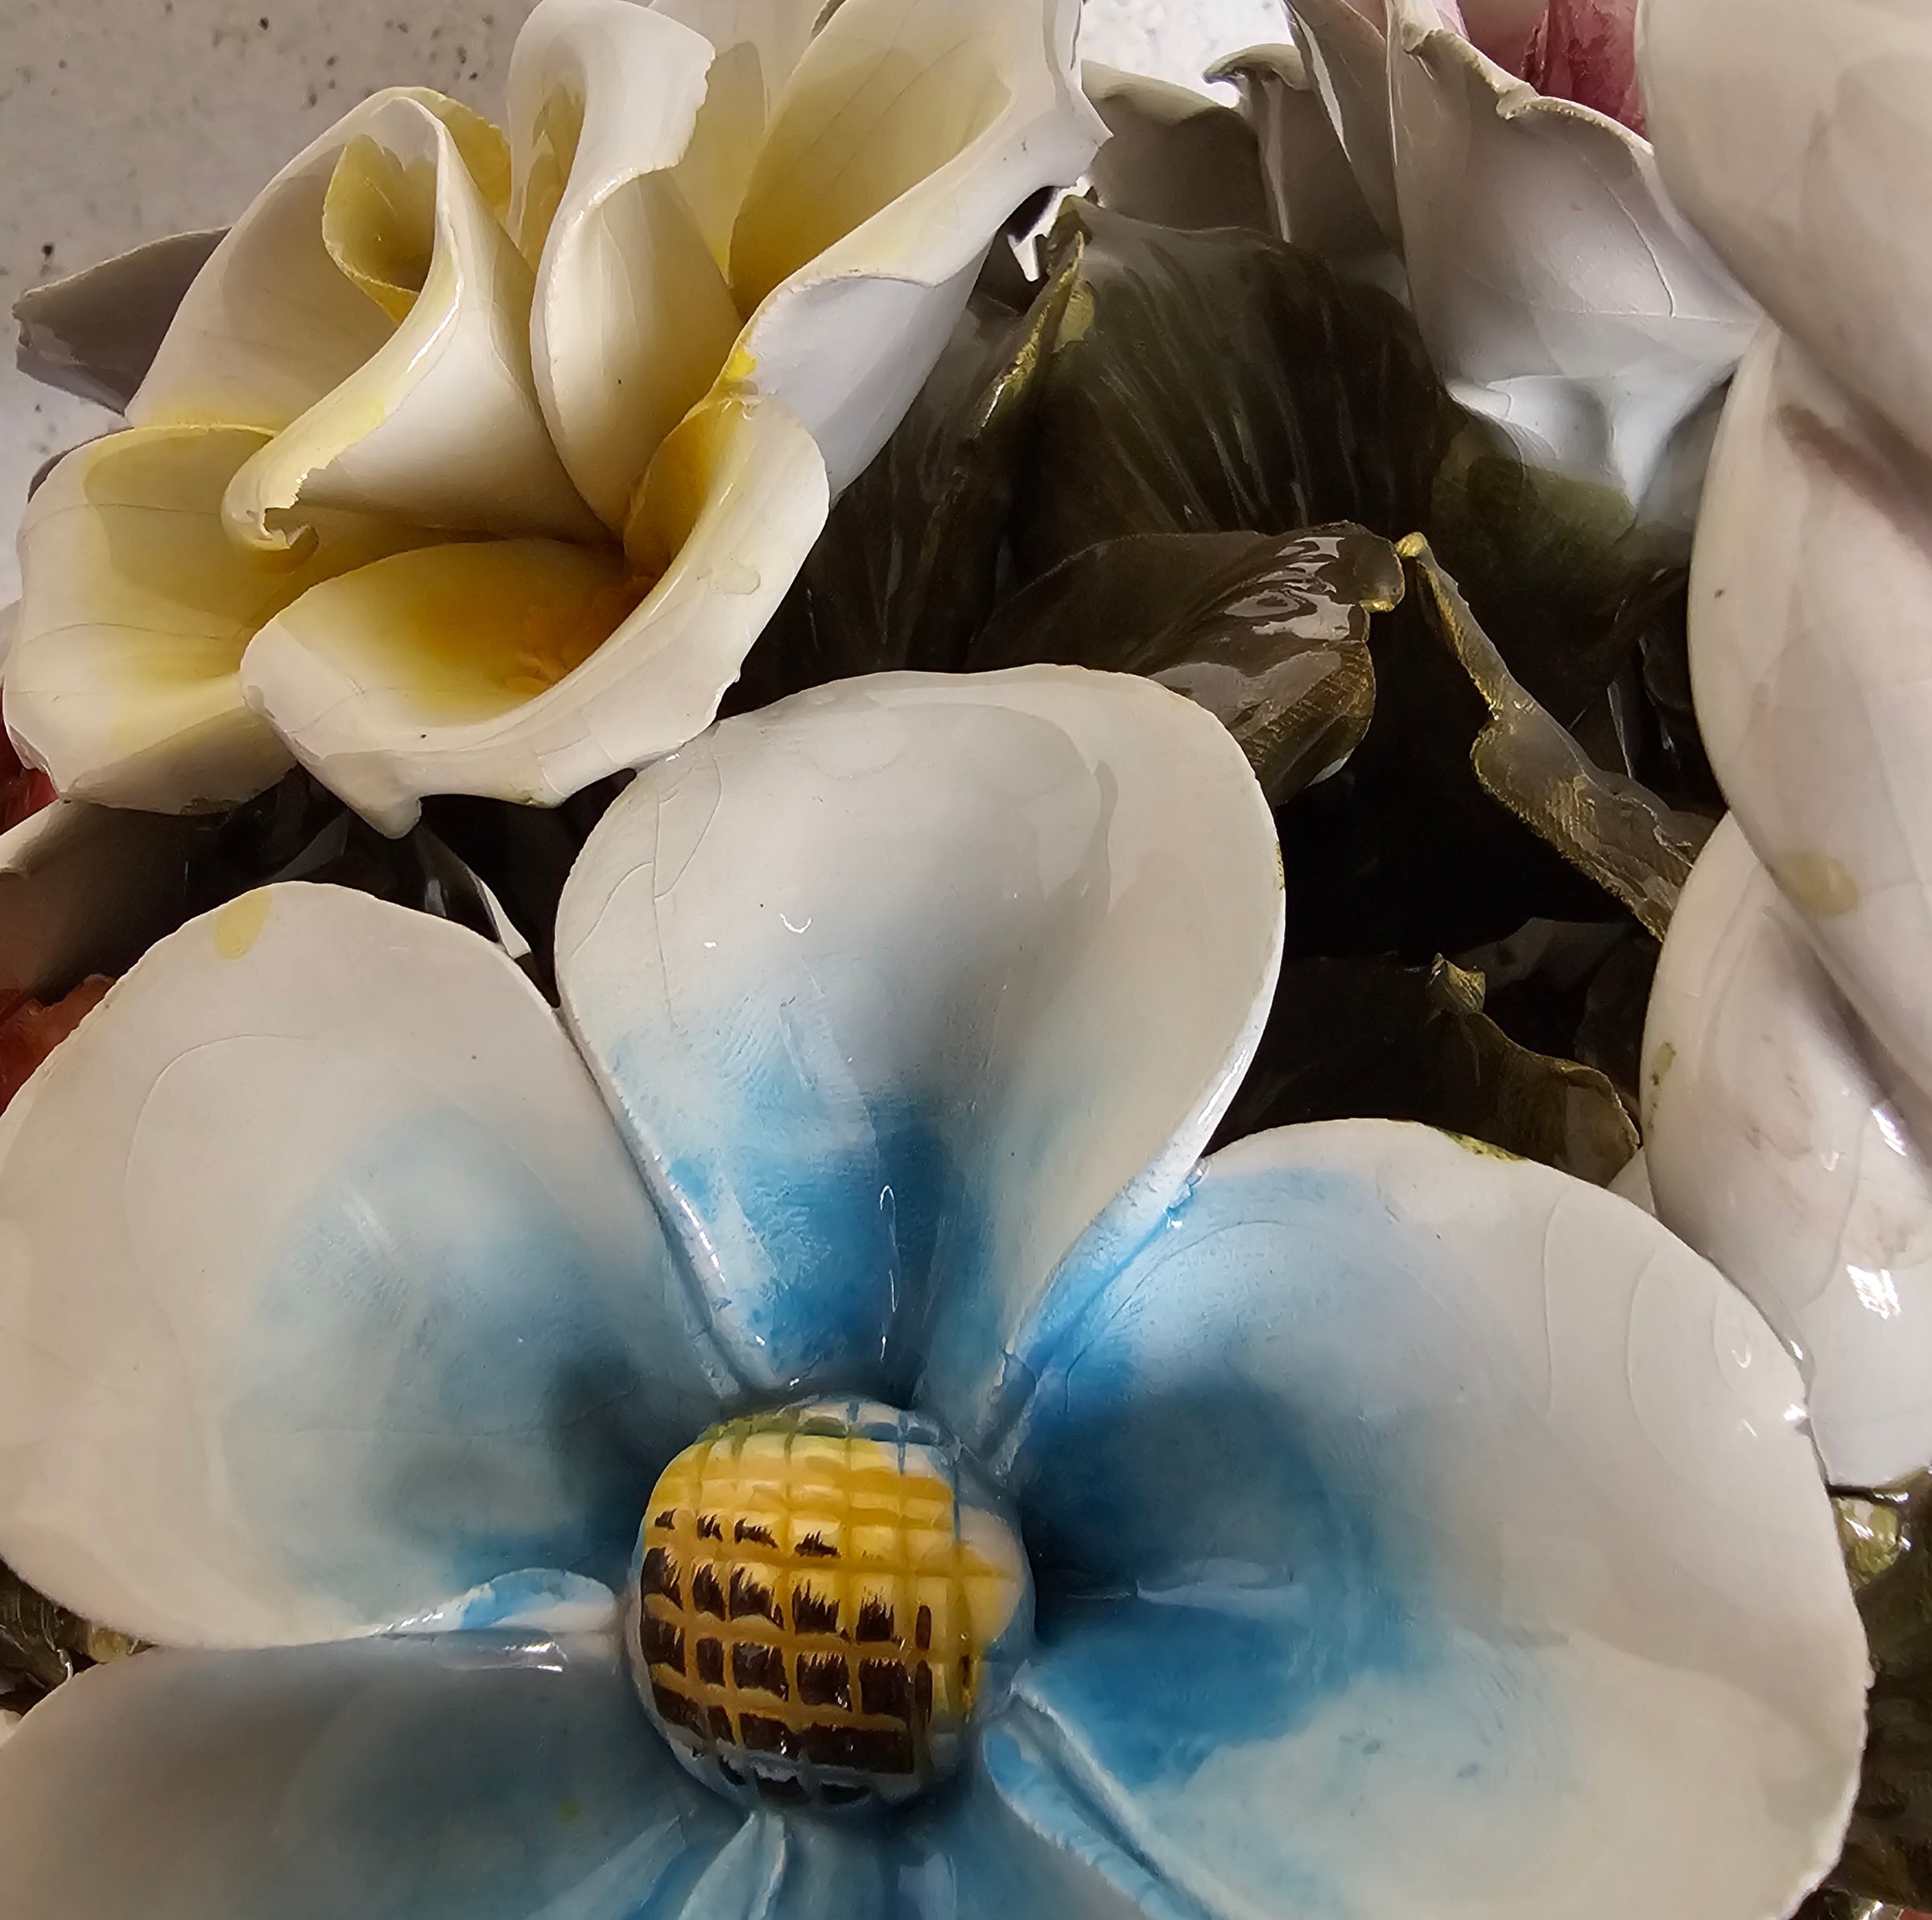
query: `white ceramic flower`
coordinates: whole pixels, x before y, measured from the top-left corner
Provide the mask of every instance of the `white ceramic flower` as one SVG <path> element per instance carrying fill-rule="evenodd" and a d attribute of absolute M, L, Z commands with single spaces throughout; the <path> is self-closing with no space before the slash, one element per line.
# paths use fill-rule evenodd
<path fill-rule="evenodd" d="M 0 1555 L 60 1600 L 171 1644 L 64 1686 L 0 1751 L 0 1848 L 19 1910 L 71 1920 L 272 1920 L 323 1910 L 374 1920 L 669 1919 L 1299 1920 L 1315 1912 L 1581 1920 L 1755 1920 L 1788 1911 L 1835 1856 L 1859 1769 L 1867 1654 L 1785 1354 L 1744 1299 L 1653 1220 L 1600 1188 L 1414 1125 L 1351 1121 L 1258 1135 L 1195 1164 L 1253 1053 L 1277 978 L 1284 906 L 1272 818 L 1241 750 L 1211 715 L 1146 679 L 1044 668 L 844 682 L 725 723 L 645 770 L 605 815 L 568 883 L 557 925 L 563 1022 L 497 950 L 464 929 L 338 888 L 289 884 L 246 896 L 158 943 L 51 1059 L 0 1123 Z M 868 1427 L 951 1432 L 1022 1520 L 1040 1631 L 976 1710 L 953 1788 L 842 1820 L 773 1798 L 739 1805 L 691 1779 L 631 1689 L 609 1591 L 651 1564 L 659 1472 L 721 1413 L 860 1394 L 910 1410 Z M 786 1447 L 762 1455 L 769 1524 L 692 1513 L 680 1637 L 654 1641 L 723 1745 L 815 1764 L 842 1734 L 921 1728 L 919 1687 L 872 1691 L 867 1667 L 951 1662 L 956 1641 L 909 1621 L 934 1579 L 883 1471 L 792 1547 L 825 1496 Z"/>
<path fill-rule="evenodd" d="M 6 692 L 8 728 L 65 793 L 160 811 L 223 805 L 257 792 L 296 758 L 378 825 L 402 831 L 427 793 L 457 791 L 546 803 L 700 731 L 811 546 L 828 502 L 879 448 L 934 362 L 1000 222 L 1038 188 L 1078 176 L 1103 131 L 1073 81 L 1075 0 L 846 0 L 815 35 L 819 0 L 541 0 L 517 41 L 505 132 L 427 90 L 393 89 L 363 103 L 288 165 L 246 210 L 191 285 L 118 433 L 70 454 L 33 499 L 21 532 L 23 605 Z"/>
<path fill-rule="evenodd" d="M 1736 366 L 1757 317 L 1753 304 L 1669 200 L 1636 119 L 1628 0 L 1484 0 L 1459 12 L 1453 1 L 1383 0 L 1288 0 L 1297 45 L 1238 56 L 1229 70 L 1245 83 L 1263 143 L 1280 225 L 1288 238 L 1359 262 L 1393 249 L 1425 341 L 1457 398 L 1505 427 L 1532 461 L 1615 488 L 1653 518 L 1688 522 L 1703 448 L 1689 428 Z"/>
<path fill-rule="evenodd" d="M 1921 10 L 1835 0 L 1765 7 L 1719 0 L 1652 0 L 1643 23 L 1645 89 L 1666 178 L 1771 316 L 1739 373 L 1712 460 L 1691 577 L 1690 660 L 1698 720 L 1734 815 L 1699 862 L 1667 942 L 1646 1040 L 1650 1171 L 1659 1214 L 1757 1299 L 1806 1362 L 1820 1450 L 1834 1476 L 1856 1485 L 1889 1481 L 1932 1464 L 1932 357 L 1924 320 L 1932 257 L 1901 197 L 1932 168 L 1932 21 Z"/>

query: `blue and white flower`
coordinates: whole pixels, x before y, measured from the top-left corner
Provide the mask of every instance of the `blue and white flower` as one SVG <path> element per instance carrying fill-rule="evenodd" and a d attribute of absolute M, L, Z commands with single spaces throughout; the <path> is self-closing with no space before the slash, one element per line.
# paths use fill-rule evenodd
<path fill-rule="evenodd" d="M 1253 1050 L 1280 959 L 1284 902 L 1270 816 L 1238 749 L 1205 713 L 1147 681 L 1036 667 L 978 678 L 886 677 L 832 686 L 716 728 L 638 776 L 590 839 L 559 916 L 561 1021 L 500 952 L 469 932 L 349 892 L 291 884 L 244 897 L 155 945 L 31 1082 L 0 1124 L 0 1555 L 64 1603 L 164 1645 L 62 1687 L 0 1749 L 0 1851 L 22 1912 L 221 1920 L 969 1916 L 1478 1915 L 1488 1920 L 1755 1920 L 1788 1910 L 1833 1860 L 1858 1773 L 1866 1656 L 1786 1356 L 1741 1296 L 1649 1217 L 1605 1191 L 1413 1125 L 1352 1121 L 1257 1136 L 1196 1164 Z M 626 1674 L 615 1605 L 657 1476 L 711 1422 L 803 1398 L 864 1395 L 964 1447 L 1019 1520 L 1038 1613 L 1031 1651 L 977 1706 L 958 1774 L 902 1806 L 836 1813 L 716 1794 L 678 1765 Z"/>

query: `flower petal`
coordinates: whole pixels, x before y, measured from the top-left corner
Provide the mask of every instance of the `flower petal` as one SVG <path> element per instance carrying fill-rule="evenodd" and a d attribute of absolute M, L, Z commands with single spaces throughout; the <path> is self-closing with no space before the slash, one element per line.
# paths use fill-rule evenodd
<path fill-rule="evenodd" d="M 1923 106 L 1932 83 L 1932 19 L 1922 9 L 1824 0 L 1655 0 L 1642 17 L 1641 64 L 1659 164 L 1677 201 L 1782 326 L 1832 374 L 1932 456 L 1932 337 L 1910 320 L 1932 309 L 1932 251 L 1917 205 L 1918 185 L 1932 171 L 1932 133 Z"/>
<path fill-rule="evenodd" d="M 1291 243 L 1322 254 L 1333 262 L 1355 260 L 1373 264 L 1379 281 L 1393 260 L 1387 242 L 1341 144 L 1327 107 L 1302 53 L 1292 45 L 1255 47 L 1223 61 L 1208 77 L 1235 82 L 1241 90 L 1243 114 L 1256 131 L 1273 231 Z M 1375 36 L 1368 72 L 1376 100 L 1385 100 L 1379 35 Z M 1352 47 L 1360 29 L 1344 27 L 1345 45 Z M 1381 136 L 1377 148 L 1387 174 L 1387 139 Z"/>
<path fill-rule="evenodd" d="M 733 231 L 731 279 L 741 310 L 756 309 L 728 372 L 791 407 L 822 446 L 835 493 L 857 477 L 888 436 L 933 365 L 964 306 L 981 258 L 1007 217 L 1039 188 L 1074 182 L 1105 135 L 1105 126 L 1079 92 L 1075 60 L 1076 0 L 845 0 L 801 57 L 781 97 Z"/>
<path fill-rule="evenodd" d="M 1811 1427 L 1829 1477 L 1841 1485 L 1884 1486 L 1932 1463 L 1932 1171 L 1888 1103 L 1869 1045 L 1812 954 L 1797 912 L 1781 898 L 1734 819 L 1727 819 L 1697 865 L 1665 943 L 1645 1029 L 1645 1129 L 1656 1212 L 1666 1224 L 1736 1281 L 1798 1355 L 1808 1375 Z"/>
<path fill-rule="evenodd" d="M 536 270 L 530 349 L 538 390 L 561 458 L 582 493 L 609 526 L 621 529 L 633 491 L 661 441 L 712 384 L 737 337 L 741 320 L 721 269 L 672 171 L 692 145 L 713 51 L 698 34 L 634 0 L 542 0 L 518 35 L 510 81 L 511 134 L 518 194 L 514 217 L 521 246 Z"/>
<path fill-rule="evenodd" d="M 840 0 L 652 0 L 655 11 L 684 23 L 710 41 L 716 52 L 696 131 L 676 170 L 679 188 L 704 233 L 720 271 L 729 274 L 732 233 L 777 100 L 811 37 L 815 23 Z"/>
<path fill-rule="evenodd" d="M 659 451 L 631 526 L 630 572 L 608 552 L 538 541 L 448 545 L 411 553 L 336 580 L 299 600 L 259 634 L 242 663 L 246 696 L 321 781 L 386 832 L 406 832 L 427 795 L 459 791 L 548 806 L 608 774 L 670 750 L 703 729 L 801 567 L 825 520 L 828 499 L 823 462 L 808 434 L 781 406 L 729 398 L 696 410 Z"/>
<path fill-rule="evenodd" d="M 1455 397 L 1507 427 L 1533 459 L 1608 485 L 1640 505 L 1665 466 L 1678 429 L 1735 367 L 1757 319 L 1755 307 L 1666 198 L 1648 143 L 1624 127 L 1584 107 L 1539 97 L 1438 22 L 1430 0 L 1391 0 L 1390 106 L 1395 135 L 1395 186 L 1416 318 Z"/>
<path fill-rule="evenodd" d="M 168 1644 L 249 1645 L 345 1637 L 419 1615 L 507 1571 L 543 1566 L 621 1579 L 645 1488 L 716 1406 L 687 1305 L 643 1191 L 549 1010 L 497 949 L 456 927 L 341 889 L 289 884 L 246 895 L 155 946 L 52 1057 L 0 1121 L 0 1558 L 83 1615 Z"/>
<path fill-rule="evenodd" d="M 1290 15 L 1307 78 L 1317 89 L 1332 121 L 1334 130 L 1373 220 L 1389 243 L 1400 246 L 1402 217 L 1395 183 L 1393 138 L 1389 118 L 1389 52 L 1383 25 L 1348 0 L 1289 0 Z"/>
<path fill-rule="evenodd" d="M 6 725 L 26 759 L 46 769 L 63 795 L 163 811 L 196 811 L 237 803 L 272 784 L 290 766 L 287 749 L 244 704 L 237 674 L 249 639 L 263 623 L 316 582 L 415 543 L 423 535 L 355 514 L 319 511 L 305 552 L 265 555 L 237 546 L 225 530 L 221 502 L 231 480 L 267 441 L 258 429 L 191 427 L 134 428 L 87 444 L 61 460 L 27 505 L 19 535 L 23 597 L 4 682 Z"/>
<path fill-rule="evenodd" d="M 14 305 L 20 328 L 19 365 L 29 377 L 120 411 L 126 407 L 144 378 L 187 289 L 223 236 L 218 229 L 179 233 L 151 242 L 91 267 L 30 289 Z"/>
<path fill-rule="evenodd" d="M 1748 1920 L 1788 1910 L 1833 1861 L 1858 1776 L 1867 1658 L 1826 1495 L 1794 1411 L 1798 1374 L 1750 1308 L 1711 1270 L 1637 1208 L 1560 1175 L 1410 1125 L 1356 1121 L 1261 1135 L 1212 1160 L 1171 1220 L 1055 1347 L 1022 1355 L 1039 1378 L 1012 1453 L 1040 1588 L 1042 1649 L 1018 1681 L 1006 1723 L 1032 1734 L 1071 1798 L 1100 1812 L 1128 1852 L 1208 1913 L 1301 1911 Z"/>
<path fill-rule="evenodd" d="M 119 973 L 180 916 L 184 899 L 184 860 L 190 828 L 174 818 L 57 800 L 0 836 L 0 1000 L 21 995 L 42 999 L 62 994 L 88 975 Z"/>
<path fill-rule="evenodd" d="M 1932 997 L 1926 994 L 1923 956 L 1932 950 L 1932 766 L 1923 749 L 1932 722 L 1932 686 L 1924 668 L 1932 630 L 1932 465 L 1824 378 L 1798 346 L 1768 327 L 1741 369 L 1726 411 L 1699 519 L 1690 603 L 1690 659 L 1698 716 L 1713 766 L 1753 849 L 1799 913 L 1818 956 L 1881 1047 L 1916 1086 L 1932 1090 Z"/>
<path fill-rule="evenodd" d="M 676 1899 L 727 1842 L 742 1816 L 684 1776 L 640 1710 L 609 1643 L 547 1639 L 521 1643 L 468 1635 L 239 1654 L 147 1653 L 71 1681 L 34 1712 L 0 1756 L 0 1844 L 19 1910 L 80 1920 L 307 1920 L 349 1914 L 361 1920 L 620 1920 Z"/>
<path fill-rule="evenodd" d="M 1244 225 L 1269 231 L 1269 220 L 1256 134 L 1242 116 L 1196 89 L 1088 61 L 1082 69 L 1082 89 L 1108 127 L 1108 137 L 1096 156 L 1092 171 L 1102 204 L 1137 219 L 1185 228 Z"/>
<path fill-rule="evenodd" d="M 128 415 L 135 424 L 246 424 L 276 436 L 236 476 L 227 504 L 231 531 L 258 547 L 287 547 L 293 536 L 277 515 L 299 506 L 302 521 L 317 506 L 390 514 L 423 526 L 581 537 L 597 526 L 556 460 L 532 383 L 528 348 L 531 275 L 500 224 L 495 190 L 508 183 L 502 134 L 464 109 L 425 91 L 391 90 L 366 101 L 282 171 L 230 231 L 190 289 Z"/>
<path fill-rule="evenodd" d="M 927 1359 L 927 1398 L 968 1438 L 1052 1270 L 1138 1243 L 1185 1178 L 1255 1045 L 1278 962 L 1282 912 L 1271 819 L 1237 746 L 1210 716 L 1152 683 L 1067 667 L 964 677 L 893 675 L 839 683 L 729 722 L 642 774 L 594 832 L 564 894 L 556 944 L 567 1015 L 703 1285 L 717 1332 L 746 1383 L 762 1390 L 819 1381 L 902 1394 Z"/>

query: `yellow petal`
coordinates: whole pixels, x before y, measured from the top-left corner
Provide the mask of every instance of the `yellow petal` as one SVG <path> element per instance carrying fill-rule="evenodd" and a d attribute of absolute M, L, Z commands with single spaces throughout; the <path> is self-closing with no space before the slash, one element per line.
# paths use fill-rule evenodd
<path fill-rule="evenodd" d="M 456 791 L 552 805 L 596 779 L 671 750 L 707 725 L 750 646 L 788 588 L 824 522 L 828 498 L 822 460 L 808 433 L 774 403 L 738 400 L 709 403 L 670 438 L 633 518 L 635 553 L 664 564 L 654 584 L 608 551 L 534 541 L 452 545 L 402 555 L 313 588 L 265 627 L 250 649 L 242 673 L 246 696 L 320 778 L 386 832 L 406 831 L 425 795 Z"/>
<path fill-rule="evenodd" d="M 612 530 L 621 527 L 630 495 L 662 438 L 709 387 L 739 330 L 740 317 L 703 229 L 680 189 L 675 170 L 691 146 L 713 60 L 710 43 L 672 19 L 625 0 L 541 0 L 519 35 L 510 76 L 510 127 L 517 182 L 513 220 L 524 255 L 536 268 L 530 347 L 536 386 L 558 452 L 577 487 Z"/>
<path fill-rule="evenodd" d="M 658 0 L 655 10 L 679 21 L 703 35 L 716 50 L 704 102 L 690 145 L 675 171 L 679 188 L 704 234 L 721 271 L 729 271 L 732 231 L 776 101 L 807 43 L 825 0 Z"/>
<path fill-rule="evenodd" d="M 530 276 L 501 225 L 509 167 L 502 135 L 472 114 L 435 95 L 397 89 L 365 101 L 276 176 L 214 253 L 185 298 L 129 415 L 138 424 L 249 424 L 275 436 L 237 477 L 227 503 L 231 532 L 258 547 L 287 547 L 318 508 L 377 514 L 447 530 L 584 536 L 597 526 L 551 448 L 530 374 L 528 342 Z"/>
<path fill-rule="evenodd" d="M 235 472 L 267 439 L 258 429 L 151 427 L 129 430 L 81 447 L 60 463 L 28 504 L 19 534 L 23 596 L 6 676 L 6 721 L 28 758 L 46 768 L 63 794 L 128 807 L 175 812 L 237 803 L 272 782 L 289 765 L 287 752 L 242 701 L 237 675 L 247 642 L 262 625 L 319 580 L 396 551 L 423 536 L 351 515 L 318 514 L 314 547 L 297 562 L 240 549 L 224 533 L 221 501 Z"/>
<path fill-rule="evenodd" d="M 753 390 L 782 399 L 820 440 L 835 489 L 854 478 L 886 438 L 926 376 L 964 303 L 980 258 L 1009 214 L 1038 188 L 1076 180 L 1106 131 L 1080 92 L 1074 55 L 1078 0 L 845 0 L 803 53 L 782 96 L 737 221 L 732 246 L 732 283 L 741 310 L 756 309 L 743 345 L 755 368 Z"/>

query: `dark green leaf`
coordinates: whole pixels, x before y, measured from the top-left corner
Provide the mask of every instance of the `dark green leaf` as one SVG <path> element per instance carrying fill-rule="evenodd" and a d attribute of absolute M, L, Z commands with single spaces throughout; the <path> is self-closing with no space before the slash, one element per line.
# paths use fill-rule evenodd
<path fill-rule="evenodd" d="M 0 1562 L 0 1706 L 22 1711 L 84 1667 L 131 1652 L 137 1644 L 123 1635 L 95 1626 L 47 1599 Z"/>
<path fill-rule="evenodd" d="M 1340 525 L 1286 536 L 1236 533 L 1136 535 L 1101 542 L 1067 559 L 1004 603 L 971 651 L 968 664 L 980 669 L 1048 660 L 1143 675 L 1187 695 L 1220 717 L 1244 748 L 1270 801 L 1278 803 L 1339 767 L 1364 734 L 1373 709 L 1374 683 L 1367 641 L 1369 612 L 1390 609 L 1403 593 L 1403 568 L 1390 544 L 1356 527 Z"/>
<path fill-rule="evenodd" d="M 1637 1151 L 1637 1135 L 1613 1088 L 1596 1071 L 1519 1047 L 1484 1013 L 1483 979 L 1439 959 L 1426 969 L 1374 960 L 1305 960 L 1285 965 L 1259 1052 L 1219 1133 L 1217 1144 L 1278 1125 L 1348 1117 L 1386 1117 L 1422 1121 L 1549 1164 L 1599 1183 L 1608 1183 Z"/>
<path fill-rule="evenodd" d="M 807 687 L 848 676 L 899 669 L 956 671 L 993 604 L 1023 436 L 1030 414 L 1043 346 L 1059 320 L 1072 279 L 1067 270 L 1049 277 L 1026 314 L 1016 316 L 994 299 L 976 294 L 932 376 L 884 450 L 839 500 L 789 597 L 753 650 L 725 710 L 742 712 Z"/>
<path fill-rule="evenodd" d="M 1133 533 L 1250 531 L 1278 534 L 1346 519 L 1394 538 L 1424 523 L 1432 483 L 1456 423 L 1408 313 L 1384 293 L 1344 283 L 1315 255 L 1245 231 L 1180 232 L 1076 202 L 1064 209 L 1052 240 L 1055 270 L 1074 277 L 1041 377 L 1030 471 L 1013 531 L 1021 573 L 1033 577 L 1096 541 Z"/>
<path fill-rule="evenodd" d="M 1398 549 L 1414 563 L 1430 623 L 1468 677 L 1488 713 L 1471 749 L 1471 762 L 1483 787 L 1630 910 L 1645 928 L 1661 939 L 1697 853 L 1714 824 L 1707 818 L 1672 810 L 1638 782 L 1596 766 L 1570 734 L 1510 672 L 1496 645 L 1476 620 L 1454 580 L 1438 564 L 1425 538 L 1411 535 Z"/>
<path fill-rule="evenodd" d="M 1829 1881 L 1849 1895 L 1913 1906 L 1932 1906 L 1932 1476 L 1921 1476 L 1902 1486 L 1869 1495 L 1839 1495 L 1836 1500 L 1841 1537 L 1877 1671 L 1869 1701 L 1869 1730 L 1860 1790 L 1842 1858 Z"/>

